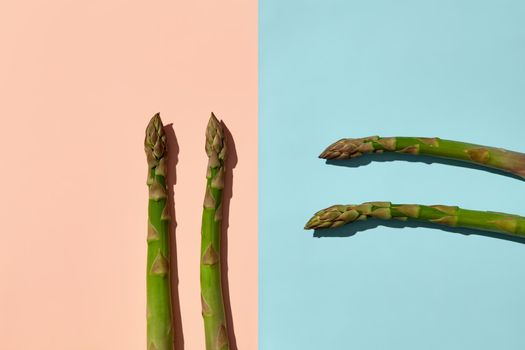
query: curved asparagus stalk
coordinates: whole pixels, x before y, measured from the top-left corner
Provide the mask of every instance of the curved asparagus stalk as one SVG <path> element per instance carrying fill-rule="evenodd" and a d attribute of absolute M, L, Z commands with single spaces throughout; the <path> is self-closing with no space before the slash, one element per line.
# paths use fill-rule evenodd
<path fill-rule="evenodd" d="M 343 159 L 354 158 L 366 153 L 371 153 L 394 152 L 418 155 L 425 155 L 460 160 L 506 171 L 521 177 L 525 179 L 525 154 L 511 151 L 503 149 L 437 138 L 413 137 L 386 137 L 373 136 L 369 137 L 352 139 L 348 138 L 339 140 L 328 147 L 319 157 L 326 159 Z"/>
<path fill-rule="evenodd" d="M 167 152 L 165 135 L 159 113 L 150 120 L 146 130 L 145 145 L 148 167 L 147 183 L 149 190 L 148 219 L 148 227 L 147 240 L 148 244 L 147 263 L 147 350 L 172 350 L 173 346 L 172 316 L 169 269 L 169 211 L 167 205 L 167 195 L 168 191 L 166 185 L 167 163 L 166 156 Z"/>
<path fill-rule="evenodd" d="M 317 212 L 305 225 L 305 229 L 318 229 L 339 227 L 352 222 L 369 218 L 408 220 L 419 220 L 447 226 L 469 228 L 500 233 L 512 236 L 525 238 L 525 217 L 503 213 L 486 211 L 479 211 L 463 209 L 456 206 L 434 205 L 429 206 L 414 204 L 393 204 L 389 202 L 368 202 L 358 205 L 335 205 Z"/>
<path fill-rule="evenodd" d="M 207 180 L 203 209 L 201 239 L 201 251 L 200 274 L 202 311 L 205 329 L 206 350 L 229 350 L 229 344 L 222 292 L 220 253 L 221 249 L 222 193 L 224 186 L 224 178 L 226 154 L 226 146 L 222 126 L 212 112 L 206 131 L 206 142 L 205 146 L 206 152 L 209 157 L 206 176 Z"/>

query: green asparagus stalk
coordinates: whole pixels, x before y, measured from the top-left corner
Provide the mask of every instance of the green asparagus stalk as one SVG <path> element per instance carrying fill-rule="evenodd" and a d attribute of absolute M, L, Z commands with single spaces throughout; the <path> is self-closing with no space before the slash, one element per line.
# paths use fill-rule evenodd
<path fill-rule="evenodd" d="M 167 157 L 166 138 L 160 116 L 158 112 L 150 121 L 146 130 L 145 145 L 148 167 L 147 185 L 149 189 L 148 222 L 147 241 L 148 245 L 147 262 L 147 350 L 172 350 L 173 343 L 172 317 L 169 266 L 169 209 L 167 203 L 168 192 L 166 184 L 167 164 Z"/>
<path fill-rule="evenodd" d="M 205 341 L 207 350 L 229 350 L 229 344 L 222 291 L 220 253 L 221 249 L 222 193 L 224 187 L 225 163 L 227 151 L 222 126 L 213 113 L 207 126 L 205 149 L 208 157 L 206 190 L 203 205 L 201 240 L 200 276 L 202 312 L 205 330 Z"/>
<path fill-rule="evenodd" d="M 391 219 L 404 220 L 415 220 L 453 227 L 460 227 L 500 233 L 511 236 L 525 238 L 525 217 L 497 212 L 469 210 L 460 208 L 456 206 L 434 205 L 429 206 L 414 204 L 393 204 L 389 202 L 368 202 L 358 205 L 335 205 L 315 213 L 305 226 L 305 229 L 315 229 L 334 228 L 360 220 L 365 220 L 369 218 L 374 218 L 387 220 Z"/>
<path fill-rule="evenodd" d="M 503 149 L 437 138 L 415 137 L 386 137 L 372 136 L 370 137 L 352 139 L 348 138 L 339 140 L 328 147 L 319 157 L 326 159 L 343 159 L 354 158 L 367 153 L 373 153 L 392 152 L 432 156 L 453 159 L 478 164 L 483 166 L 497 169 L 511 173 L 520 177 L 525 178 L 525 154 Z"/>

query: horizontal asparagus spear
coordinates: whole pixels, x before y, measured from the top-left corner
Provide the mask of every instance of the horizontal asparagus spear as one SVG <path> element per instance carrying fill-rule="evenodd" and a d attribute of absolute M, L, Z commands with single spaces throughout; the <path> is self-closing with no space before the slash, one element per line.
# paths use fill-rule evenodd
<path fill-rule="evenodd" d="M 323 151 L 319 157 L 326 159 L 343 159 L 354 158 L 367 153 L 397 152 L 418 155 L 424 155 L 459 160 L 505 171 L 516 175 L 525 178 L 525 154 L 498 148 L 436 138 L 416 137 L 386 137 L 372 136 L 370 137 L 351 139 L 350 138 L 342 139 L 332 144 Z"/>
<path fill-rule="evenodd" d="M 525 217 L 503 213 L 486 211 L 480 211 L 463 209 L 456 206 L 434 205 L 429 206 L 414 204 L 393 204 L 389 202 L 367 202 L 359 205 L 335 205 L 315 213 L 305 226 L 305 229 L 319 229 L 339 227 L 356 221 L 371 218 L 383 219 L 416 220 L 454 227 L 460 227 L 500 233 L 512 236 L 525 238 Z"/>

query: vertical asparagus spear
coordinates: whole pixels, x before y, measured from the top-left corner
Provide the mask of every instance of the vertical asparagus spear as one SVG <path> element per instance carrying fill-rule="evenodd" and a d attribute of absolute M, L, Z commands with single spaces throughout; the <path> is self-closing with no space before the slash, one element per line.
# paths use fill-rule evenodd
<path fill-rule="evenodd" d="M 224 186 L 224 179 L 226 152 L 225 139 L 222 126 L 212 112 L 207 126 L 205 150 L 209 158 L 207 168 L 207 177 L 206 190 L 203 205 L 203 214 L 202 218 L 200 272 L 202 315 L 204 319 L 206 350 L 229 350 L 229 345 L 222 291 L 220 258 L 222 211 L 222 193 Z"/>
<path fill-rule="evenodd" d="M 147 185 L 149 189 L 148 224 L 147 241 L 148 245 L 147 264 L 147 350 L 173 350 L 173 340 L 169 267 L 169 239 L 168 235 L 169 211 L 167 204 L 167 195 L 168 191 L 166 185 L 167 164 L 166 153 L 167 155 L 166 138 L 160 116 L 158 112 L 150 121 L 146 130 L 145 145 L 148 167 Z"/>
<path fill-rule="evenodd" d="M 366 220 L 367 218 L 409 220 L 424 221 L 447 226 L 469 228 L 500 233 L 511 236 L 525 238 L 525 217 L 497 212 L 469 210 L 460 208 L 456 206 L 434 205 L 430 206 L 414 204 L 393 204 L 389 202 L 368 202 L 358 205 L 335 205 L 315 213 L 305 226 L 305 229 L 318 229 L 339 227 L 359 220 Z"/>
<path fill-rule="evenodd" d="M 366 153 L 373 153 L 392 152 L 431 156 L 459 160 L 505 171 L 516 175 L 525 178 L 525 154 L 498 148 L 437 138 L 417 137 L 386 137 L 372 136 L 370 137 L 350 139 L 351 138 L 342 139 L 330 145 L 323 151 L 319 157 L 327 159 L 343 159 L 354 158 Z"/>

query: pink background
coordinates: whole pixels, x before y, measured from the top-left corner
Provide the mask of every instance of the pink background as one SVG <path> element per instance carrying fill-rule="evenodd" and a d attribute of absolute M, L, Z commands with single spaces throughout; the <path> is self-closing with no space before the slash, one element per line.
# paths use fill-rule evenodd
<path fill-rule="evenodd" d="M 165 125 L 172 122 L 179 148 L 175 187 L 176 239 L 179 284 L 178 289 L 185 350 L 204 349 L 199 293 L 199 269 L 200 220 L 205 178 L 204 130 L 211 110 L 225 121 L 233 137 L 238 160 L 233 172 L 233 196 L 231 200 L 228 236 L 229 288 L 236 346 L 242 349 L 257 349 L 257 2 L 252 0 L 194 1 L 32 1 L 3 2 L 0 6 L 0 107 L 2 156 L 0 218 L 2 224 L 0 251 L 0 348 L 9 350 L 46 349 L 60 350 L 145 349 L 145 281 L 147 189 L 145 184 L 146 162 L 142 144 L 145 125 L 154 112 L 160 112 Z"/>

